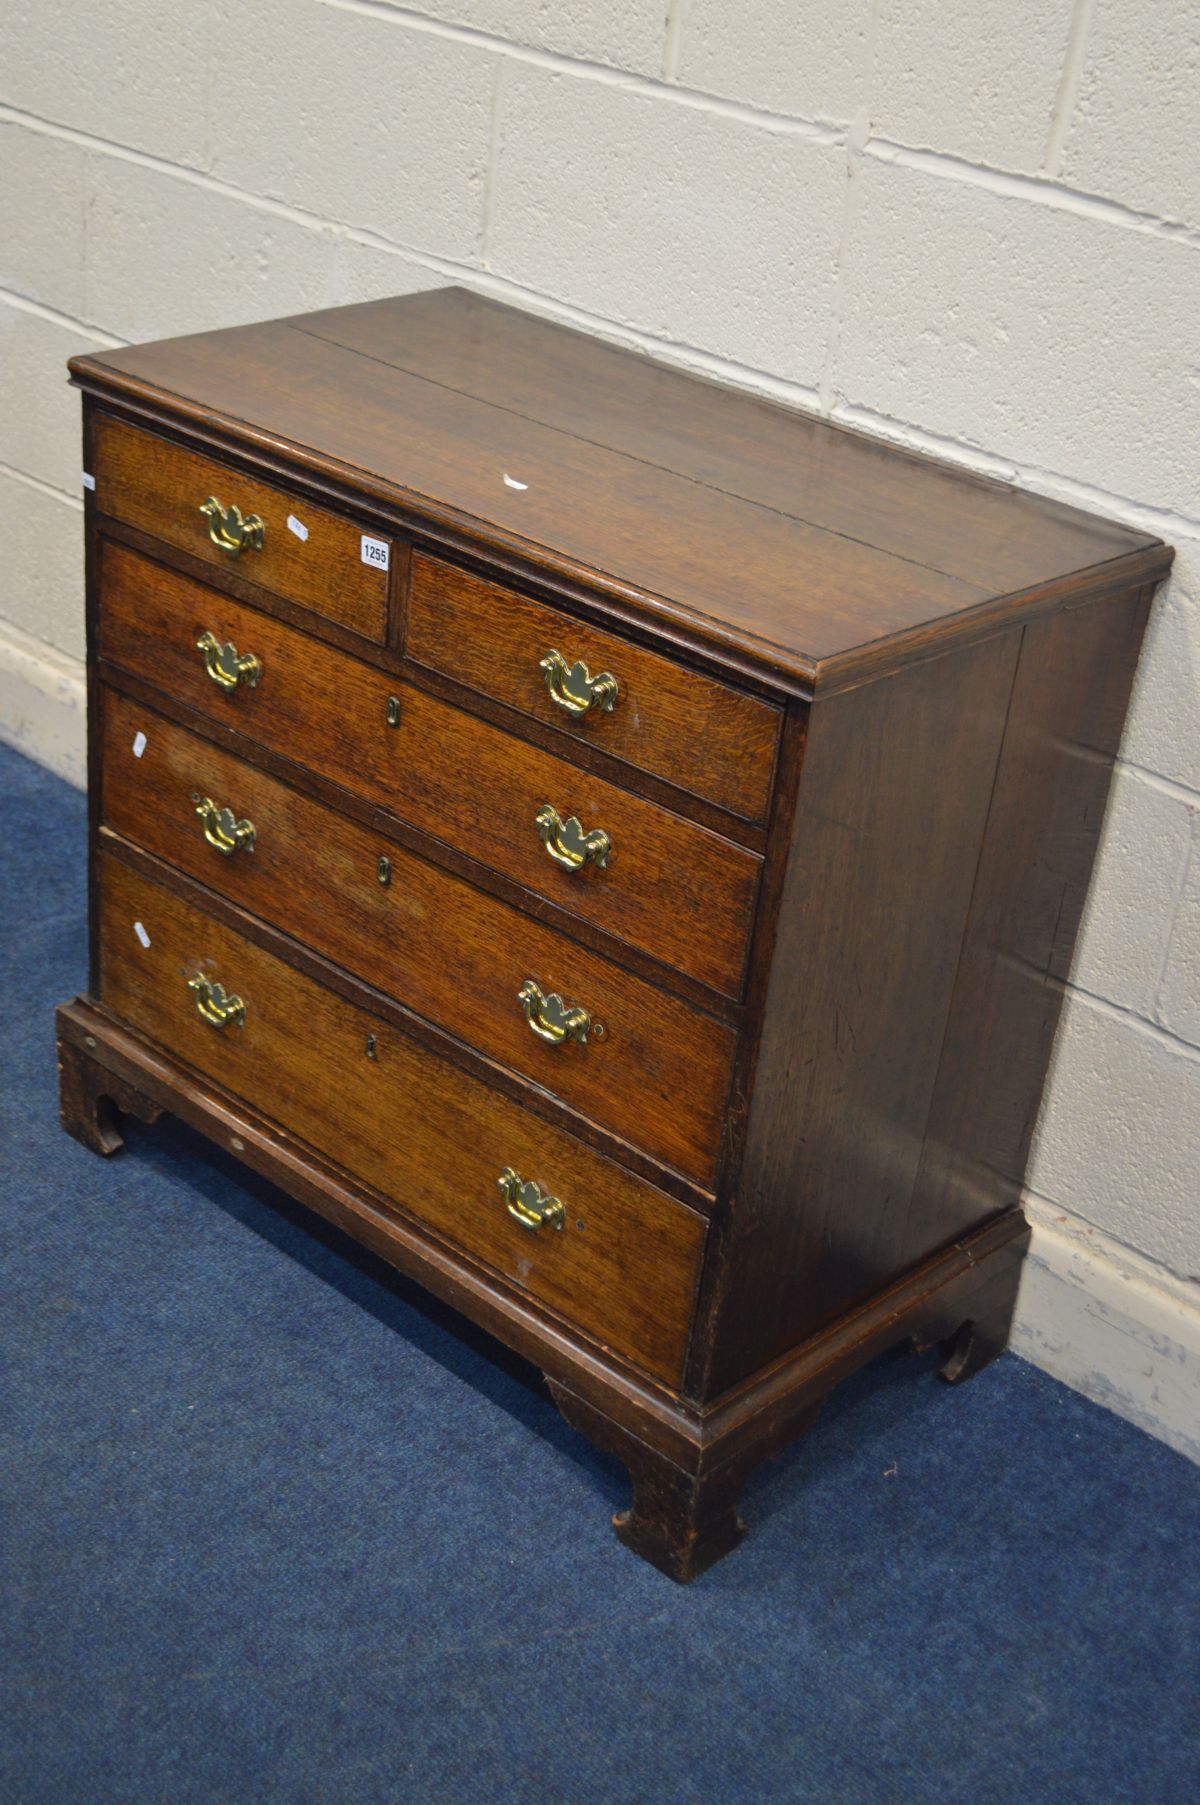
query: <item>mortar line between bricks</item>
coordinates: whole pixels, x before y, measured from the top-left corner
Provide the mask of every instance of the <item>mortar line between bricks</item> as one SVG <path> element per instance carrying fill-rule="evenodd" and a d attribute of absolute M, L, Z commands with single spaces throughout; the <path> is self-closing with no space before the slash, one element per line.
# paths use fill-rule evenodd
<path fill-rule="evenodd" d="M 1168 918 L 1168 925 L 1162 938 L 1158 968 L 1152 991 L 1152 1007 L 1156 1021 L 1162 1022 L 1162 993 L 1170 960 L 1175 931 L 1187 891 L 1193 860 L 1197 857 L 1198 837 L 1196 809 L 1193 808 L 1186 851 L 1181 861 Z"/>
<path fill-rule="evenodd" d="M 81 497 L 48 482 L 0 459 L 0 475 L 7 476 L 57 500 L 65 502 L 72 507 L 82 511 L 83 505 Z"/>
<path fill-rule="evenodd" d="M 0 102 L 0 120 L 15 123 L 36 133 L 76 144 L 93 153 L 171 176 L 190 185 L 242 202 L 254 208 L 288 220 L 312 230 L 334 231 L 344 224 L 239 187 L 187 164 L 174 163 L 169 160 L 5 104 Z"/>
<path fill-rule="evenodd" d="M 714 94 L 670 84 L 660 78 L 597 61 L 527 45 L 473 27 L 438 21 L 381 0 L 316 0 L 319 4 L 335 10 L 358 14 L 446 40 L 459 42 L 529 65 L 666 100 L 772 131 L 797 135 L 827 145 L 841 142 L 845 129 L 794 114 L 784 114 Z"/>
<path fill-rule="evenodd" d="M 821 408 L 831 417 L 838 398 L 837 373 L 841 350 L 842 332 L 849 301 L 848 269 L 855 217 L 855 205 L 864 148 L 871 136 L 871 104 L 879 18 L 879 0 L 870 0 L 861 67 L 863 103 L 856 112 L 847 135 L 845 150 L 845 179 L 834 265 L 834 293 L 819 384 Z"/>
<path fill-rule="evenodd" d="M 777 376 L 677 341 L 658 338 L 642 330 L 565 302 L 527 285 L 466 262 L 386 239 L 368 229 L 310 214 L 180 166 L 0 104 L 0 119 L 8 118 L 36 132 L 76 142 L 97 153 L 144 166 L 286 219 L 308 230 L 338 233 L 372 248 L 408 258 L 417 265 L 500 299 L 532 302 L 545 316 L 656 355 L 671 363 L 844 425 L 857 427 L 916 451 L 944 457 L 994 480 L 1018 485 L 1093 512 L 1120 511 L 1129 523 L 1160 535 L 1200 535 L 1200 518 L 1174 510 L 1154 509 L 1122 493 L 1076 482 L 1058 473 L 1000 456 L 869 407 L 839 399 L 828 405 L 817 388 Z M 14 304 L 110 341 L 110 348 L 120 348 L 125 342 L 100 328 L 0 288 L 0 299 L 10 295 Z"/>
<path fill-rule="evenodd" d="M 497 273 L 406 246 L 396 245 L 362 229 L 346 227 L 345 235 L 363 244 L 403 256 L 429 270 L 469 284 L 475 292 L 500 300 L 530 304 L 530 309 L 557 323 L 577 326 L 612 343 L 652 354 L 660 361 L 825 420 L 830 416 L 821 407 L 817 390 L 790 379 L 778 377 L 676 340 L 657 338 L 646 331 L 588 311 Z"/>
<path fill-rule="evenodd" d="M 1074 0 L 1072 16 L 1059 87 L 1054 106 L 1042 169 L 1048 176 L 1057 177 L 1061 171 L 1066 140 L 1078 100 L 1085 56 L 1094 16 L 1094 0 Z"/>
<path fill-rule="evenodd" d="M 402 256 L 435 273 L 470 282 L 478 291 L 499 298 L 535 301 L 545 316 L 581 327 L 617 343 L 652 352 L 675 365 L 751 391 L 781 403 L 827 418 L 816 389 L 790 378 L 782 378 L 678 341 L 666 339 L 557 299 L 540 290 L 461 260 L 387 239 L 365 227 L 306 212 L 290 204 L 263 197 L 185 165 L 180 165 L 0 103 L 0 120 L 7 119 L 37 133 L 76 143 L 96 154 L 136 164 L 290 221 L 308 230 L 342 234 L 364 245 Z M 116 347 L 127 341 L 112 340 Z"/>
<path fill-rule="evenodd" d="M 201 172 L 0 103 L 0 116 L 33 131 L 78 144 L 99 155 L 149 168 L 312 230 L 346 235 L 361 243 L 406 257 L 431 272 L 466 281 L 497 298 L 533 301 L 546 316 L 579 326 L 616 342 L 655 353 L 670 362 L 847 426 L 858 425 L 875 437 L 889 438 L 911 450 L 937 454 L 993 479 L 1022 486 L 1091 511 L 1122 510 L 1131 523 L 1157 533 L 1200 534 L 1200 518 L 1174 510 L 1155 509 L 1117 492 L 1075 482 L 1061 474 L 990 453 L 948 435 L 936 434 L 879 410 L 842 400 L 826 405 L 817 389 L 624 324 L 551 297 L 540 290 L 457 259 L 387 240 L 377 233 L 263 197 Z M 13 294 L 13 302 L 109 340 L 115 349 L 126 342 L 98 328 Z M 866 143 L 863 154 L 879 154 L 883 139 Z M 1051 191 L 1046 184 L 1029 183 L 1044 195 Z"/>
<path fill-rule="evenodd" d="M 858 427 L 906 448 L 955 461 L 997 481 L 1029 488 L 1031 492 L 1092 512 L 1121 512 L 1123 522 L 1160 535 L 1195 537 L 1200 533 L 1200 515 L 1190 515 L 1178 510 L 1154 508 L 1119 492 L 1080 482 L 1052 470 L 983 450 L 978 446 L 949 435 L 936 433 L 884 411 L 843 399 L 835 403 L 828 416 L 833 422 Z"/>
<path fill-rule="evenodd" d="M 671 84 L 677 83 L 682 44 L 682 40 L 689 0 L 668 0 L 663 51 L 663 80 Z"/>
<path fill-rule="evenodd" d="M 1013 957 L 1012 965 L 1029 972 L 1041 982 L 1058 991 L 1069 1001 L 1077 1000 L 1097 1013 L 1123 1024 L 1142 1037 L 1150 1040 L 1175 1056 L 1200 1066 L 1200 1048 L 1159 1023 L 1150 1021 L 1133 1009 L 1115 1003 L 1073 981 L 1059 979 L 1039 966 Z"/>
<path fill-rule="evenodd" d="M 1200 247 L 1200 228 L 1175 220 L 1131 208 L 1116 201 L 1068 187 L 1049 176 L 1005 171 L 947 153 L 911 146 L 876 135 L 867 142 L 863 154 L 883 163 L 975 186 L 1002 197 L 1020 199 L 1088 219 Z"/>
<path fill-rule="evenodd" d="M 497 64 L 493 85 L 488 158 L 484 176 L 480 242 L 480 262 L 485 269 L 490 267 L 491 244 L 499 165 L 502 145 L 505 76 L 509 65 L 502 59 Z"/>
<path fill-rule="evenodd" d="M 1114 765 L 1118 772 L 1128 773 L 1153 789 L 1180 803 L 1193 811 L 1200 810 L 1200 793 L 1181 781 L 1171 779 L 1136 761 L 1119 756 Z M 1079 757 L 1100 762 L 1108 762 L 1104 754 L 1073 745 L 1072 750 Z"/>
<path fill-rule="evenodd" d="M 105 349 L 120 349 L 124 347 L 124 341 L 76 317 L 46 305 L 7 287 L 0 286 L 0 301 L 28 314 L 64 328 L 78 331 L 103 344 Z"/>

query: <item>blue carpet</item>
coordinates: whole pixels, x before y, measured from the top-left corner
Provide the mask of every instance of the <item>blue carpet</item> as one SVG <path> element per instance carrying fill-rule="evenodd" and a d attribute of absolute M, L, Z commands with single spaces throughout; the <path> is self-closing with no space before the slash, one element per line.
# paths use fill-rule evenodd
<path fill-rule="evenodd" d="M 626 1497 L 621 1473 L 566 1430 L 529 1370 L 177 1124 L 131 1130 L 129 1151 L 105 1163 L 62 1135 L 56 1124 L 51 1008 L 84 985 L 83 801 L 57 780 L 0 748 L 3 1048 L 1 1204 L 4 1218 L 0 1798 L 8 1805 L 184 1801 L 589 1805 L 740 1801 L 844 1805 L 1179 1802 L 1198 1799 L 1200 1475 L 1181 1458 L 1009 1355 L 959 1392 L 937 1384 L 929 1359 L 892 1355 L 842 1390 L 812 1435 L 747 1487 L 748 1541 L 689 1589 L 679 1589 L 617 1544 L 607 1517 Z"/>

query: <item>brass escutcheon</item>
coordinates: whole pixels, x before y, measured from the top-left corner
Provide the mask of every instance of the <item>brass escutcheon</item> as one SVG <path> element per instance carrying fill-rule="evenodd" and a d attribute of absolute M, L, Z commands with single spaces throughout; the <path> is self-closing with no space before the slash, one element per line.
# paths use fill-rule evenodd
<path fill-rule="evenodd" d="M 250 687 L 256 687 L 262 673 L 262 664 L 258 657 L 252 654 L 239 655 L 231 642 L 221 644 L 211 632 L 205 630 L 196 641 L 196 649 L 202 653 L 206 673 L 223 691 L 232 692 L 243 682 Z"/>
<path fill-rule="evenodd" d="M 571 872 L 579 872 L 590 863 L 603 870 L 613 853 L 609 835 L 603 829 L 595 829 L 585 833 L 578 818 L 571 816 L 564 822 L 552 805 L 544 804 L 534 817 L 539 834 L 549 856 L 561 867 Z"/>
<path fill-rule="evenodd" d="M 237 820 L 231 808 L 218 806 L 208 797 L 197 798 L 196 814 L 202 819 L 204 839 L 223 856 L 230 856 L 239 850 L 252 851 L 255 843 L 255 828 L 248 819 Z"/>
<path fill-rule="evenodd" d="M 557 649 L 551 649 L 538 661 L 549 695 L 556 705 L 575 718 L 582 718 L 594 710 L 599 714 L 612 712 L 619 694 L 618 682 L 607 670 L 592 678 L 582 659 L 570 664 Z"/>
<path fill-rule="evenodd" d="M 210 496 L 199 506 L 199 512 L 208 520 L 208 535 L 213 544 L 235 559 L 244 549 L 262 549 L 265 530 L 262 519 L 253 513 L 244 517 L 234 504 L 225 509 L 215 497 Z"/>
<path fill-rule="evenodd" d="M 511 1167 L 505 1167 L 499 1177 L 498 1182 L 510 1215 L 525 1228 L 535 1230 L 547 1226 L 561 1232 L 565 1219 L 565 1207 L 557 1198 L 541 1192 L 536 1184 L 530 1181 L 523 1181 Z"/>
<path fill-rule="evenodd" d="M 193 991 L 197 1010 L 203 1019 L 216 1029 L 221 1030 L 232 1024 L 240 1027 L 244 1026 L 245 1005 L 240 997 L 226 992 L 220 983 L 199 973 L 188 980 L 188 987 Z"/>
<path fill-rule="evenodd" d="M 557 1046 L 570 1039 L 585 1045 L 590 1032 L 601 1040 L 605 1033 L 604 1024 L 593 1021 L 588 1011 L 580 1006 L 565 1004 L 559 993 L 544 994 L 534 979 L 528 978 L 517 993 L 527 1024 L 540 1039 Z"/>

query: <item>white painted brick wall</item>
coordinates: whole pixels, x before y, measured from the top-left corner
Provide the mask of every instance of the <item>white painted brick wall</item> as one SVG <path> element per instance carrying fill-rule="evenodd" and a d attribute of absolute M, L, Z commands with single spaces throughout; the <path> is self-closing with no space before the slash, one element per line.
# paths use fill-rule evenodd
<path fill-rule="evenodd" d="M 831 6 L 827 0 L 746 0 L 734 7 L 725 0 L 690 0 L 680 11 L 680 25 L 675 74 L 680 87 L 738 100 L 770 112 L 829 122 L 849 123 L 864 100 L 863 82 L 871 49 L 870 24 L 873 0 L 845 0 Z"/>
<path fill-rule="evenodd" d="M 413 8 L 403 0 L 394 0 L 409 15 L 415 13 L 524 46 L 560 53 L 564 56 L 647 74 L 658 74 L 662 62 L 666 0 L 546 0 L 427 0 Z"/>
<path fill-rule="evenodd" d="M 0 100 L 34 114 L 169 160 L 203 168 L 207 154 L 208 104 L 211 86 L 242 55 L 237 35 L 216 43 L 211 5 L 190 0 L 44 0 L 6 0 L 0 66 Z"/>
<path fill-rule="evenodd" d="M 1200 38 L 1194 0 L 1098 0 L 1083 59 L 1077 104 L 1072 111 L 1064 143 L 1062 173 L 1065 180 L 1082 191 L 1104 196 L 1157 217 L 1195 224 L 1200 218 Z"/>
<path fill-rule="evenodd" d="M 0 116 L 0 287 L 74 316 L 84 313 L 86 187 L 84 176 L 86 152 L 77 144 L 33 131 Z"/>
<path fill-rule="evenodd" d="M 1157 1018 L 1167 1030 L 1182 1041 L 1195 1045 L 1200 1043 L 1200 832 L 1193 835 L 1190 865 L 1185 886 L 1176 911 L 1158 994 Z"/>
<path fill-rule="evenodd" d="M 498 275 L 648 333 L 813 385 L 820 374 L 835 286 L 845 162 L 840 149 L 795 130 L 727 116 L 665 95 L 526 66 L 513 66 L 502 85 L 489 260 Z M 797 230 L 797 199 L 802 196 L 804 228 Z"/>
<path fill-rule="evenodd" d="M 80 478 L 79 411 L 78 397 L 61 379 L 66 359 L 75 353 L 99 350 L 105 342 L 77 327 L 0 299 L 0 462 L 35 478 L 66 495 L 77 492 Z"/>
<path fill-rule="evenodd" d="M 911 146 L 927 147 L 999 169 L 1036 172 L 1042 167 L 1067 50 L 1073 13 L 1072 0 L 1003 0 L 1003 4 L 948 4 L 946 0 L 878 0 L 878 24 L 870 105 L 872 125 L 882 137 Z"/>
<path fill-rule="evenodd" d="M 1037 1315 L 1104 1273 L 1105 1307 L 1069 1319 L 1152 1322 L 1155 1285 L 1184 1313 L 1200 1266 L 1200 291 L 1200 6 L 1189 0 L 842 0 L 260 0 L 10 0 L 0 81 L 0 732 L 77 771 L 81 634 L 77 409 L 62 385 L 62 360 L 72 348 L 180 332 L 456 281 L 1162 533 L 1179 547 L 1176 572 L 1155 608 L 1036 1150 L 1034 1214 L 1072 1255 L 1069 1274 L 1045 1251 L 1023 1320 L 1021 1345 L 1085 1389 L 1092 1381 Z M 1104 1395 L 1153 1423 L 1155 1382 L 1137 1403 L 1113 1361 Z M 45 725 L 64 696 L 62 746 Z"/>
<path fill-rule="evenodd" d="M 932 168 L 869 160 L 862 170 L 845 268 L 847 293 L 837 377 L 848 400 L 1019 463 L 1058 471 L 1082 482 L 1196 516 L 1200 502 L 1200 242 L 1134 231 L 1122 223 L 1036 203 L 1024 192 L 1002 193 L 975 181 L 949 180 Z"/>
<path fill-rule="evenodd" d="M 288 296 L 288 311 L 327 305 L 333 268 L 334 238 L 331 228 L 303 220 L 258 199 L 221 190 L 169 169 L 95 153 L 88 158 L 86 301 L 88 317 L 122 340 L 146 339 L 204 330 L 238 319 L 255 320 L 278 314 L 280 296 Z"/>
<path fill-rule="evenodd" d="M 256 0 L 255 6 L 221 0 L 217 31 L 236 51 L 214 88 L 211 105 L 212 173 L 241 189 L 283 201 L 311 215 L 378 233 L 393 242 L 415 244 L 428 251 L 473 262 L 481 244 L 483 191 L 491 138 L 493 92 L 499 59 L 490 51 L 409 26 L 403 19 L 343 10 L 306 0 Z"/>
<path fill-rule="evenodd" d="M 1177 1274 L 1195 1274 L 1196 1208 L 1200 1190 L 1200 1136 L 1197 1132 L 1195 1057 L 1158 1031 L 1105 1005 L 1073 996 L 1056 1046 L 1051 1087 L 1039 1126 L 1031 1173 L 1032 1187 L 1065 1209 Z"/>
<path fill-rule="evenodd" d="M 3 526 L 5 554 L 0 570 L 3 593 L 0 599 L 1 618 L 47 646 L 81 661 L 84 655 L 82 550 L 83 534 L 81 503 L 31 479 L 0 468 L 0 520 Z"/>

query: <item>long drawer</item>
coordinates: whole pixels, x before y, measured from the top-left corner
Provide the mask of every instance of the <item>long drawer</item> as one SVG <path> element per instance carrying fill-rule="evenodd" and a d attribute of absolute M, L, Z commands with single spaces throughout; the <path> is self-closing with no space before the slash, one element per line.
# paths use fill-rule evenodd
<path fill-rule="evenodd" d="M 384 807 L 423 831 L 724 994 L 740 996 L 761 860 L 746 849 L 417 689 L 305 636 L 111 540 L 101 554 L 100 650 L 103 656 L 222 723 Z"/>
<path fill-rule="evenodd" d="M 357 523 L 199 453 L 101 414 L 93 424 L 92 459 L 97 505 L 103 511 L 222 569 L 235 569 L 239 575 L 375 642 L 384 641 L 387 625 L 388 571 L 395 549 L 390 539 L 363 532 Z"/>
<path fill-rule="evenodd" d="M 679 1381 L 706 1230 L 704 1218 L 415 1044 L 408 1036 L 317 984 L 108 854 L 100 859 L 100 997 L 122 1020 L 213 1081 L 606 1345 L 657 1377 Z"/>
<path fill-rule="evenodd" d="M 713 1185 L 735 1036 L 728 1026 L 581 947 L 575 941 L 292 788 L 118 691 L 103 690 L 102 819 L 105 825 L 303 942 L 707 1188 Z"/>

